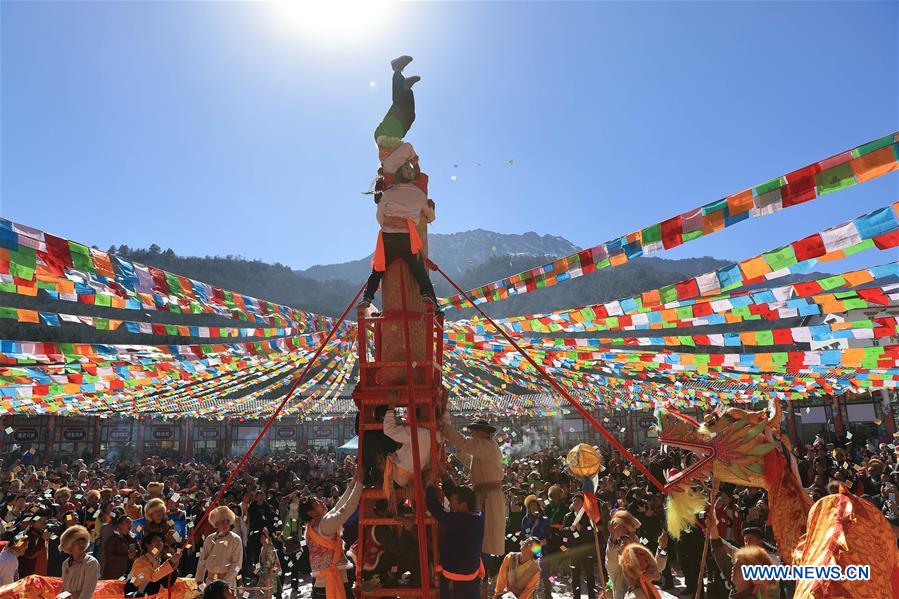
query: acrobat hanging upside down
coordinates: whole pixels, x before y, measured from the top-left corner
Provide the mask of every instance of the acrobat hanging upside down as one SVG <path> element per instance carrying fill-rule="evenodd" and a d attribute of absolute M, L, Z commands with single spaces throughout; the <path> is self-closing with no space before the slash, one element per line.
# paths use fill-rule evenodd
<path fill-rule="evenodd" d="M 411 144 L 403 140 L 415 119 L 415 104 L 412 86 L 420 80 L 420 76 L 404 77 L 403 70 L 413 59 L 409 56 L 401 56 L 392 61 L 392 105 L 374 133 L 380 160 L 379 176 L 374 191 L 380 229 L 370 275 L 359 306 L 370 307 L 388 264 L 399 258 L 406 262 L 419 286 L 422 298 L 438 308 L 435 292 L 427 272 L 421 250 L 422 242 L 418 225 L 432 222 L 435 217 L 434 204 L 427 196 L 428 176 L 420 170 L 419 158 Z"/>

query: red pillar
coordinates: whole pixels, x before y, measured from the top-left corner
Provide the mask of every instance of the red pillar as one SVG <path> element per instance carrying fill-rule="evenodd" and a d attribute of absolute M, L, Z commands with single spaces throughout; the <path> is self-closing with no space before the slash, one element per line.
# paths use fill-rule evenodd
<path fill-rule="evenodd" d="M 49 416 L 45 416 L 47 428 L 47 432 L 46 441 L 44 449 L 43 461 L 44 463 L 48 462 L 53 450 L 53 446 L 57 440 L 57 435 L 58 431 L 57 424 L 58 416 L 53 415 Z"/>
<path fill-rule="evenodd" d="M 94 424 L 93 428 L 94 432 L 93 441 L 93 449 L 92 453 L 95 460 L 106 456 L 100 456 L 101 434 L 101 421 L 99 417 L 94 417 Z"/>
<path fill-rule="evenodd" d="M 892 392 L 888 389 L 881 390 L 882 423 L 889 438 L 892 439 L 894 434 L 896 431 L 896 425 L 893 417 L 892 404 Z"/>
<path fill-rule="evenodd" d="M 0 418 L 0 428 L 2 428 L 2 431 L 0 431 L 0 454 L 2 454 L 6 446 L 6 439 L 9 435 L 4 431 L 11 426 L 12 418 L 11 416 L 4 416 Z"/>
<path fill-rule="evenodd" d="M 136 427 L 137 458 L 139 463 L 142 463 L 145 456 L 145 439 L 146 419 L 140 419 L 135 421 Z"/>
<path fill-rule="evenodd" d="M 635 414 L 632 412 L 625 412 L 623 420 L 625 424 L 625 446 L 630 449 L 634 447 L 634 422 Z"/>
<path fill-rule="evenodd" d="M 225 431 L 224 454 L 226 456 L 231 456 L 232 438 L 232 424 L 230 419 L 227 419 L 225 425 Z"/>
<path fill-rule="evenodd" d="M 787 402 L 788 411 L 787 418 L 788 435 L 791 442 L 794 446 L 798 444 L 798 438 L 795 408 L 792 402 Z"/>
<path fill-rule="evenodd" d="M 840 396 L 833 396 L 832 401 L 833 421 L 835 429 L 835 433 L 838 435 L 842 435 L 845 431 L 845 429 L 842 414 Z"/>
<path fill-rule="evenodd" d="M 193 454 L 193 427 L 194 423 L 192 419 L 185 418 L 181 418 L 180 423 L 180 429 L 181 449 L 180 454 L 184 461 L 189 461 Z"/>

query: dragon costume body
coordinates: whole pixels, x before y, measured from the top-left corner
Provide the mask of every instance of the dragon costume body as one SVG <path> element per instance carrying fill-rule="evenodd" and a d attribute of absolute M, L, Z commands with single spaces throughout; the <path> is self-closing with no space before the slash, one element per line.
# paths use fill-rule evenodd
<path fill-rule="evenodd" d="M 56 599 L 62 595 L 62 580 L 57 577 L 30 575 L 13 583 L 0 586 L 0 599 Z M 173 585 L 170 594 L 168 589 L 163 589 L 159 593 L 147 595 L 145 599 L 198 599 L 200 595 L 196 581 L 191 578 L 179 578 Z M 125 582 L 121 580 L 100 580 L 93 594 L 93 599 L 121 599 L 126 596 L 124 592 Z"/>
<path fill-rule="evenodd" d="M 666 486 L 668 497 L 667 511 L 669 532 L 676 538 L 695 523 L 697 516 L 708 504 L 705 481 L 710 477 L 721 482 L 765 489 L 768 495 L 769 519 L 783 564 L 827 566 L 870 565 L 870 579 L 866 581 L 799 581 L 794 599 L 848 598 L 875 599 L 899 596 L 899 554 L 890 525 L 874 505 L 846 491 L 826 497 L 814 504 L 802 486 L 789 442 L 779 431 L 782 418 L 779 401 L 774 401 L 768 411 L 748 411 L 733 407 L 722 407 L 705 416 L 702 423 L 671 410 L 660 409 L 657 414 L 660 444 L 687 449 L 697 459 L 669 477 Z"/>

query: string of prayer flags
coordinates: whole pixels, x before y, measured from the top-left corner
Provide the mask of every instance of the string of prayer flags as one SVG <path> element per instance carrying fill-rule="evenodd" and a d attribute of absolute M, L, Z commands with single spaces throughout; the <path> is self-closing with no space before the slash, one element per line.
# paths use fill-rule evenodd
<path fill-rule="evenodd" d="M 899 169 L 899 131 L 796 170 L 756 186 L 687 211 L 681 214 L 620 237 L 520 273 L 471 289 L 467 293 L 477 303 L 494 302 L 555 285 L 563 281 L 587 275 L 602 269 L 620 266 L 640 256 L 646 256 L 675 247 L 735 225 L 747 219 L 770 215 L 856 184 L 866 182 Z M 442 300 L 444 308 L 462 308 L 470 306 L 461 293 Z M 799 249 L 800 253 L 817 253 L 823 240 L 810 240 Z M 777 256 L 770 256 L 769 260 L 776 262 Z"/>

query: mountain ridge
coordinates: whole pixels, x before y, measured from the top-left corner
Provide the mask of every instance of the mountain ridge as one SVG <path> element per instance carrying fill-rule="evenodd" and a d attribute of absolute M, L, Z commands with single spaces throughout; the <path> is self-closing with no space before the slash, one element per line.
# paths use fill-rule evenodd
<path fill-rule="evenodd" d="M 531 230 L 522 234 L 503 234 L 479 228 L 455 233 L 429 233 L 428 240 L 430 257 L 452 276 L 461 275 L 467 271 L 480 265 L 494 256 L 515 255 L 543 255 L 555 258 L 567 255 L 579 251 L 579 247 L 561 236 L 545 234 L 541 235 Z M 341 263 L 325 264 L 318 264 L 296 272 L 303 276 L 319 281 L 340 280 L 364 280 L 371 270 L 370 261 L 372 254 L 362 258 Z"/>

